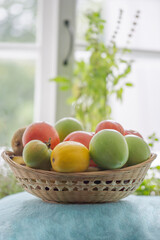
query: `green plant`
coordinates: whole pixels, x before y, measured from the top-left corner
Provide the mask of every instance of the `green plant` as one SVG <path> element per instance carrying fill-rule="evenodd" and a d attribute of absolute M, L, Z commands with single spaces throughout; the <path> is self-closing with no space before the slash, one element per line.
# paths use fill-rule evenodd
<path fill-rule="evenodd" d="M 151 167 L 144 180 L 137 190 L 136 190 L 135 194 L 140 195 L 160 195 L 160 177 L 159 179 L 160 173 L 160 166 L 154 166 L 156 167 Z M 159 140 L 155 132 L 148 137 L 148 144 L 152 150 L 154 146 Z"/>
<path fill-rule="evenodd" d="M 136 191 L 135 194 L 138 195 L 160 195 L 160 178 L 157 177 L 157 174 L 160 175 L 160 166 L 155 166 L 157 167 L 151 167 L 146 177 L 142 183 Z"/>
<path fill-rule="evenodd" d="M 0 176 L 0 199 L 8 195 L 14 194 L 15 193 L 22 192 L 23 190 L 17 183 L 17 181 L 15 177 L 8 167 L 4 162 L 2 166 L 1 165 Z"/>
<path fill-rule="evenodd" d="M 134 85 L 132 83 L 127 81 L 126 78 L 131 71 L 132 60 L 125 59 L 125 54 L 131 50 L 125 48 L 121 50 L 118 49 L 114 40 L 112 39 L 109 46 L 106 46 L 102 40 L 102 36 L 104 31 L 105 20 L 102 19 L 99 12 L 92 12 L 85 15 L 88 19 L 89 25 L 85 35 L 86 43 L 87 43 L 86 50 L 90 55 L 88 61 L 81 60 L 75 62 L 74 77 L 72 81 L 62 76 L 59 76 L 50 80 L 57 82 L 60 86 L 60 90 L 65 90 L 72 89 L 72 97 L 68 99 L 68 102 L 71 103 L 74 108 L 75 112 L 75 116 L 82 122 L 86 130 L 94 130 L 97 123 L 104 119 L 107 119 L 111 117 L 111 109 L 110 98 L 112 95 L 116 95 L 117 99 L 122 100 L 123 94 L 125 87 L 131 87 Z M 113 37 L 114 39 L 117 34 L 117 30 Z M 122 13 L 122 9 L 120 13 L 120 17 Z"/>
<path fill-rule="evenodd" d="M 157 137 L 155 132 L 153 133 L 149 136 L 148 137 L 149 143 L 148 143 L 151 148 L 153 148 L 155 143 L 159 141 L 159 138 Z"/>

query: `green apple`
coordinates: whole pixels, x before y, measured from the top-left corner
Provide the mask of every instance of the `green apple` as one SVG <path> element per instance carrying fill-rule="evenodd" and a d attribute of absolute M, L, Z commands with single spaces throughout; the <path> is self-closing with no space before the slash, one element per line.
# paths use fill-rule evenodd
<path fill-rule="evenodd" d="M 77 119 L 69 117 L 65 117 L 67 118 L 63 118 L 56 122 L 55 127 L 57 131 L 61 142 L 63 141 L 66 136 L 72 132 L 77 131 L 81 131 L 83 130 L 83 126 L 82 125 Z"/>
<path fill-rule="evenodd" d="M 137 136 L 133 135 L 126 135 L 125 138 L 127 142 L 129 151 L 129 157 L 127 162 L 127 166 L 130 166 L 138 164 L 148 159 L 150 159 L 149 158 L 151 154 L 150 149 L 147 143 L 141 138 Z"/>
<path fill-rule="evenodd" d="M 118 169 L 122 167 L 127 162 L 128 158 L 128 146 L 126 141 L 123 135 L 119 132 L 115 130 L 107 129 L 105 129 L 100 131 L 94 135 L 90 142 L 89 149 L 90 155 L 93 160 L 100 168 L 105 169 Z"/>
<path fill-rule="evenodd" d="M 39 140 L 32 140 L 26 144 L 23 150 L 23 157 L 25 164 L 29 167 L 37 169 L 50 170 L 51 168 L 50 156 L 52 151 L 48 147 L 46 144 Z"/>

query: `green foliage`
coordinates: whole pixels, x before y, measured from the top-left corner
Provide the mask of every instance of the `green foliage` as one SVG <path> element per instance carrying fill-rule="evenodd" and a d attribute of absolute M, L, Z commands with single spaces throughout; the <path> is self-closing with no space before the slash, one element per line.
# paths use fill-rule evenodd
<path fill-rule="evenodd" d="M 24 191 L 23 190 L 17 183 L 17 181 L 15 177 L 6 164 L 3 164 L 3 165 L 0 171 L 0 198 L 2 198 L 8 195 L 20 192 Z"/>
<path fill-rule="evenodd" d="M 150 147 L 154 147 L 155 142 L 158 142 L 159 140 L 159 139 L 156 135 L 156 133 L 151 134 L 148 138 L 149 140 L 149 145 Z"/>
<path fill-rule="evenodd" d="M 32 120 L 33 114 L 33 104 L 34 82 L 34 72 L 35 68 L 33 60 L 27 60 L 19 59 L 21 60 L 4 59 L 2 58 L 0 62 L 0 98 L 1 96 L 0 105 L 0 146 L 9 146 L 13 133 L 19 128 L 29 124 Z M 36 26 L 36 21 L 35 21 L 37 9 L 37 1 L 31 0 L 25 0 L 21 1 L 17 0 L 7 0 L 3 1 L 0 1 L 0 8 L 2 13 L 0 20 L 0 42 L 28 42 L 35 42 L 36 38 L 35 30 Z M 22 189 L 17 183 L 16 179 L 6 165 L 2 163 L 1 158 L 0 159 L 0 198 L 15 193 L 22 191 Z M 15 58 L 17 57 L 15 54 Z"/>
<path fill-rule="evenodd" d="M 131 71 L 131 65 L 132 61 L 126 60 L 123 55 L 127 52 L 127 49 L 123 49 L 121 52 L 117 47 L 114 41 L 110 46 L 106 46 L 102 40 L 102 37 L 104 29 L 105 20 L 101 19 L 100 12 L 91 12 L 86 15 L 89 23 L 89 26 L 86 32 L 85 37 L 87 44 L 86 49 L 89 53 L 90 57 L 86 62 L 82 60 L 75 63 L 74 77 L 72 81 L 65 78 L 66 77 L 59 76 L 50 80 L 57 82 L 62 90 L 72 89 L 72 97 L 68 99 L 68 103 L 72 104 L 75 111 L 75 115 L 83 124 L 86 130 L 95 130 L 95 127 L 101 120 L 110 118 L 112 109 L 110 103 L 110 99 L 111 95 L 116 95 L 117 99 L 122 100 L 125 87 L 132 87 L 132 83 L 126 81 L 126 77 Z"/>
<path fill-rule="evenodd" d="M 9 195 L 16 193 L 24 191 L 23 190 L 17 183 L 16 179 L 12 173 L 11 173 L 6 176 L 4 176 L 0 174 L 0 198 L 2 198 L 8 195 Z"/>
<path fill-rule="evenodd" d="M 35 21 L 37 13 L 37 5 L 38 1 L 32 0 L 25 0 L 21 1 L 17 0 L 7 0 L 3 1 L 0 1 L 0 6 L 1 12 L 4 14 L 1 14 L 0 23 L 0 41 L 3 42 L 35 42 L 36 38 L 36 21 Z"/>
<path fill-rule="evenodd" d="M 160 178 L 157 178 L 158 174 L 160 177 L 160 166 L 155 166 L 157 167 L 151 167 L 148 174 L 143 182 L 136 191 L 135 194 L 140 195 L 160 195 Z M 157 143 L 159 140 L 159 139 L 156 135 L 156 133 L 152 133 L 148 138 L 149 143 L 148 144 L 151 148 L 152 150 L 156 141 Z"/>
<path fill-rule="evenodd" d="M 34 62 L 26 60 L 22 61 L 2 60 L 0 62 L 0 94 L 1 98 L 0 105 L 0 146 L 10 146 L 11 139 L 14 133 L 18 128 L 26 126 L 32 122 L 33 112 L 33 105 L 34 83 L 34 71 L 35 69 Z"/>
<path fill-rule="evenodd" d="M 160 195 L 160 178 L 157 178 L 156 174 L 160 175 L 160 166 L 158 166 L 150 168 L 149 173 L 143 182 L 140 186 L 136 191 L 135 194 L 138 195 Z"/>
<path fill-rule="evenodd" d="M 67 90 L 71 88 L 71 81 L 68 79 L 64 77 L 56 77 L 54 80 L 55 82 L 59 84 L 61 90 Z"/>

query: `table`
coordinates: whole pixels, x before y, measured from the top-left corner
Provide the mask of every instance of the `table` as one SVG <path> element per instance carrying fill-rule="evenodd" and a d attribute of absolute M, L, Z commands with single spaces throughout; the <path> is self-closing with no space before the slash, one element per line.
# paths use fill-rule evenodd
<path fill-rule="evenodd" d="M 136 196 L 132 195 L 116 203 L 86 204 L 57 204 L 45 203 L 40 199 L 25 192 L 11 195 L 0 200 L 0 240 L 143 240 L 156 240 L 160 239 L 160 197 L 152 196 L 148 197 L 142 196 Z"/>

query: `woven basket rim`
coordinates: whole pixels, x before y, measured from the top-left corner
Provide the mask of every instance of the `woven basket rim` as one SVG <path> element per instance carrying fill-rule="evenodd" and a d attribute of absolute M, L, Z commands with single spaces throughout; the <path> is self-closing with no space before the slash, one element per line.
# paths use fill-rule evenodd
<path fill-rule="evenodd" d="M 104 170 L 88 172 L 67 173 L 62 173 L 54 171 L 49 171 L 37 169 L 30 168 L 26 166 L 22 165 L 19 164 L 11 160 L 10 156 L 14 154 L 13 152 L 9 151 L 3 151 L 1 155 L 2 157 L 7 163 L 15 168 L 23 170 L 33 172 L 31 173 L 48 174 L 54 176 L 74 176 L 72 177 L 79 176 L 91 176 L 96 174 L 97 175 L 112 174 L 119 172 L 127 172 L 134 169 L 139 168 L 141 168 L 156 159 L 157 155 L 158 154 L 152 153 L 149 159 L 141 163 L 131 166 L 119 169 L 111 170 Z"/>

